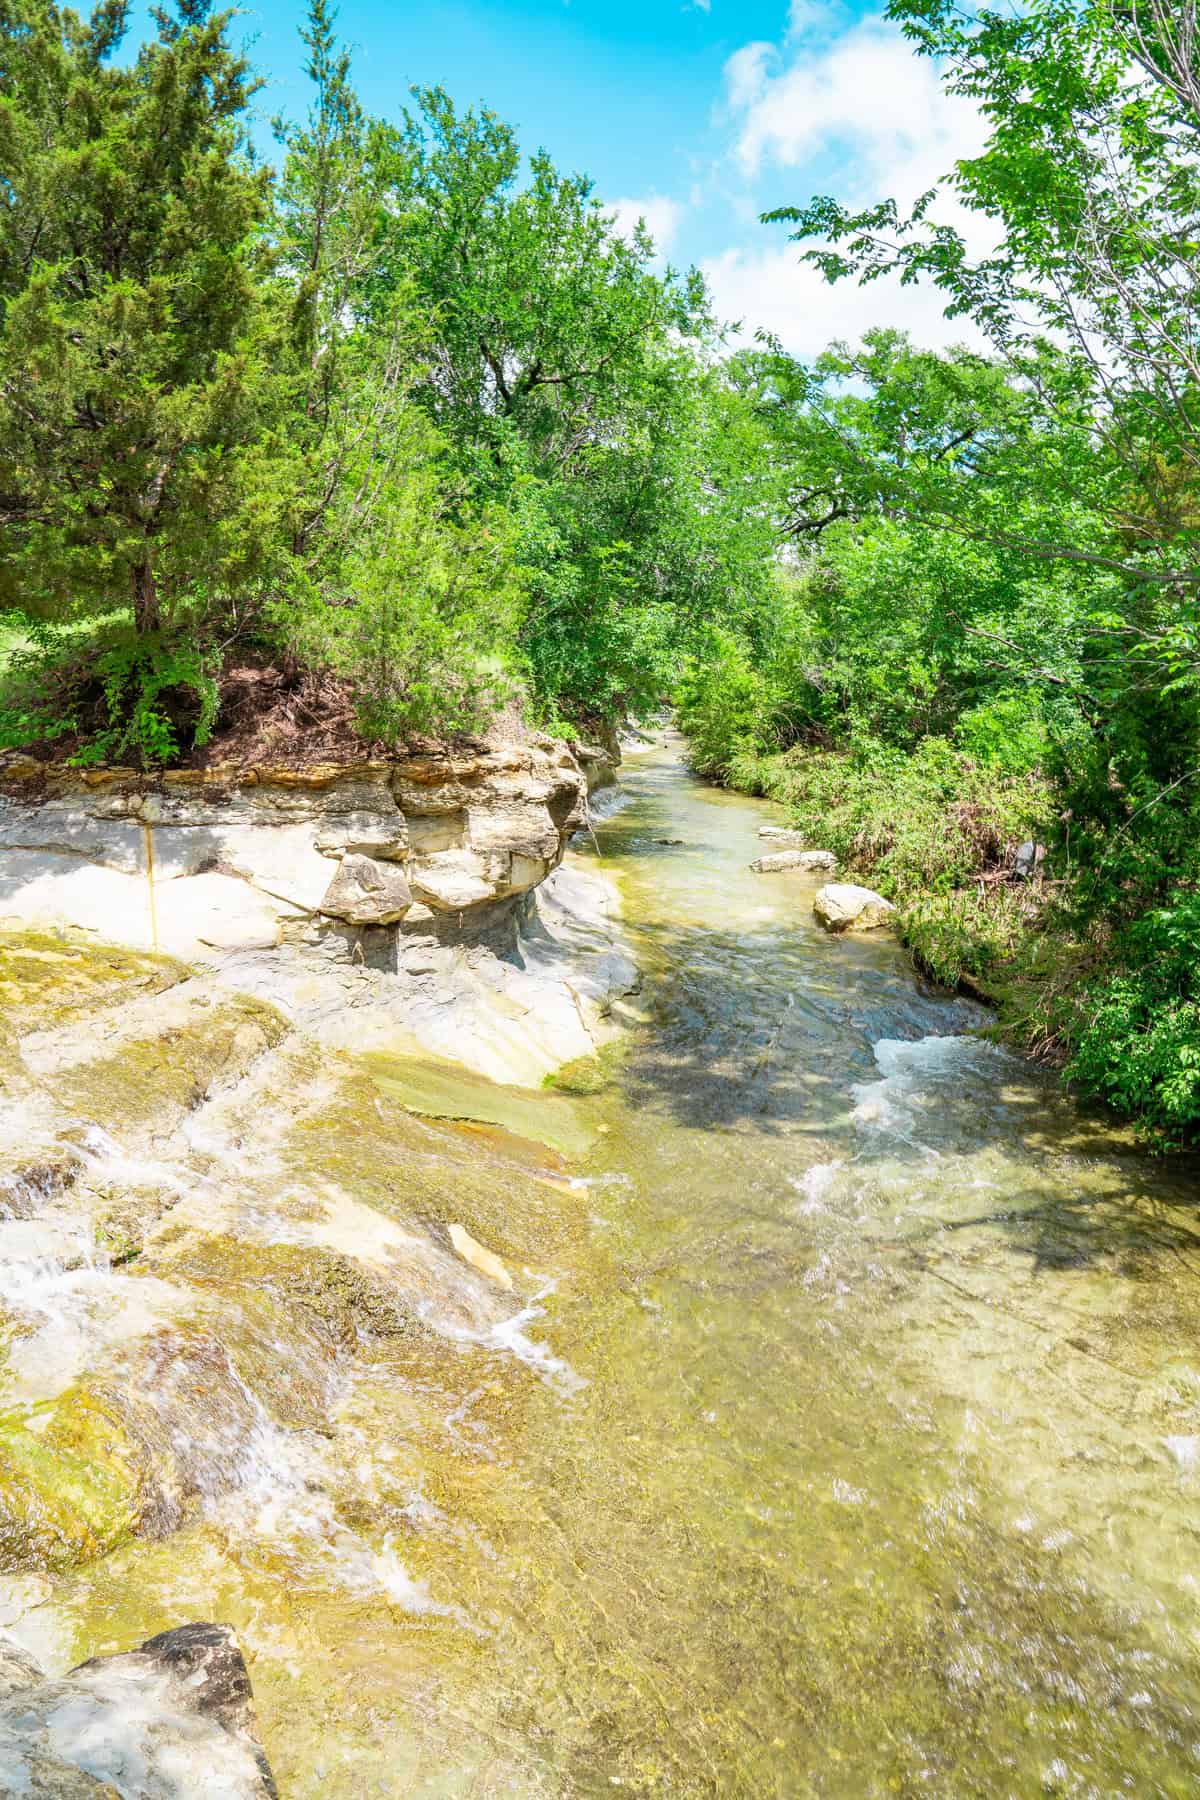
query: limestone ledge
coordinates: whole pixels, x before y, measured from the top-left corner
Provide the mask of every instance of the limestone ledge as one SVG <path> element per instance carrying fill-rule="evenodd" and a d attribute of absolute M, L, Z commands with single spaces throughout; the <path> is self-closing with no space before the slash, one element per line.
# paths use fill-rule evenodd
<path fill-rule="evenodd" d="M 96 930 L 108 940 L 183 956 L 267 948 L 332 929 L 352 938 L 354 928 L 393 928 L 393 935 L 471 938 L 485 932 L 559 865 L 570 837 L 586 818 L 588 777 L 568 746 L 538 735 L 504 748 L 412 754 L 352 765 L 168 771 L 149 776 L 130 769 L 64 770 L 13 757 L 0 760 L 0 918 Z"/>

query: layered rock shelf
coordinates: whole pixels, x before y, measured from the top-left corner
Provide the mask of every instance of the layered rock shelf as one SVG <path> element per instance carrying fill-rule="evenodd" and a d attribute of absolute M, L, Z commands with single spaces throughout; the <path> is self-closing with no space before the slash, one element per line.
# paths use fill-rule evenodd
<path fill-rule="evenodd" d="M 57 924 L 95 931 L 111 941 L 188 957 L 339 937 L 351 957 L 362 929 L 466 939 L 496 925 L 498 906 L 521 899 L 559 865 L 570 836 L 585 820 L 589 777 L 568 746 L 542 736 L 502 748 L 415 754 L 346 766 L 165 771 L 150 777 L 127 769 L 53 770 L 17 757 L 0 764 L 0 916 L 42 927 Z"/>

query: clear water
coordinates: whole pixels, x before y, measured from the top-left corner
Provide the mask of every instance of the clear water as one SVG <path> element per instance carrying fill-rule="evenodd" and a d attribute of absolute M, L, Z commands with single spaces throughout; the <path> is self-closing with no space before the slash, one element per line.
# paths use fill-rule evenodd
<path fill-rule="evenodd" d="M 1200 1229 L 1195 1171 L 1152 1162 L 1074 1107 L 1051 1079 L 970 1034 L 982 1015 L 921 985 L 888 938 L 830 939 L 810 919 L 814 880 L 749 873 L 770 808 L 704 787 L 665 749 L 627 770 L 628 804 L 598 827 L 599 854 L 621 883 L 648 1011 L 616 1087 L 574 1105 L 593 1128 L 595 1146 L 533 1192 L 499 1134 L 474 1140 L 506 1261 L 523 1276 L 521 1309 L 495 1327 L 361 1343 L 341 1367 L 321 1433 L 251 1423 L 240 1479 L 162 1542 L 137 1542 L 36 1592 L 24 1626 L 92 1650 L 194 1615 L 229 1618 L 247 1643 L 266 1741 L 286 1795 L 1181 1796 L 1200 1792 Z M 349 1181 L 331 1113 L 321 1178 Z"/>

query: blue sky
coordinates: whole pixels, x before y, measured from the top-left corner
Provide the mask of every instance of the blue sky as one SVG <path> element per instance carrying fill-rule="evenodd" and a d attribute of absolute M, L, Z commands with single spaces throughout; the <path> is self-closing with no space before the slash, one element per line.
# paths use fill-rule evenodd
<path fill-rule="evenodd" d="M 399 0 L 341 0 L 338 30 L 354 51 L 357 86 L 370 110 L 395 115 L 413 84 L 441 84 L 462 104 L 483 101 L 515 125 L 525 148 L 545 147 L 560 166 L 586 171 L 623 219 L 643 212 L 663 252 L 676 264 L 698 263 L 709 277 L 721 317 L 769 326 L 802 355 L 877 321 L 901 323 L 924 342 L 951 342 L 964 332 L 943 322 L 936 295 L 876 287 L 831 290 L 797 263 L 783 228 L 758 224 L 762 210 L 820 192 L 862 202 L 892 193 L 909 201 L 977 143 L 979 125 L 969 106 L 943 95 L 933 69 L 915 57 L 882 15 L 879 0 L 715 0 Z M 260 102 L 264 113 L 300 110 L 306 101 L 297 28 L 304 8 L 287 0 L 247 3 L 239 27 L 251 40 L 251 55 L 269 84 Z"/>

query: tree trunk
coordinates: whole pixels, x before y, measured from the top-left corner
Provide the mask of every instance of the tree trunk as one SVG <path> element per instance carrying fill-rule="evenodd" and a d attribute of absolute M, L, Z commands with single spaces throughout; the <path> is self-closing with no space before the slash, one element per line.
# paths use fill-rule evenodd
<path fill-rule="evenodd" d="M 152 562 L 148 552 L 142 562 L 135 566 L 132 572 L 134 618 L 136 630 L 142 634 L 158 631 L 161 627 L 161 611 Z"/>

